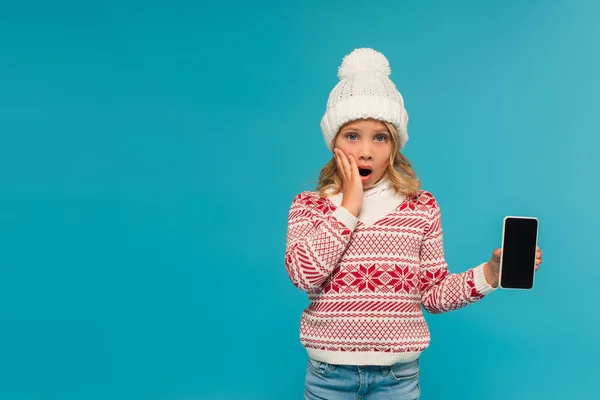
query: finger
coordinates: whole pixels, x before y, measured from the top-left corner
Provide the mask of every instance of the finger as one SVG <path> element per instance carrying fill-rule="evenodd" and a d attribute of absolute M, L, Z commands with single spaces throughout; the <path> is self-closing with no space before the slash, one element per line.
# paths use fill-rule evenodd
<path fill-rule="evenodd" d="M 352 179 L 359 179 L 360 181 L 360 176 L 358 168 L 353 156 L 351 155 L 349 155 L 350 164 L 351 172 Z"/>
<path fill-rule="evenodd" d="M 348 158 L 341 150 L 340 153 L 340 158 L 343 166 L 346 179 L 350 180 L 352 177 L 350 165 Z"/>
<path fill-rule="evenodd" d="M 539 268 L 537 265 L 535 268 L 535 271 L 538 271 L 539 269 Z"/>
<path fill-rule="evenodd" d="M 342 163 L 341 158 L 339 153 L 340 153 L 339 149 L 335 148 L 334 151 L 335 158 L 338 171 L 343 181 L 345 181 L 346 180 L 345 173 Z"/>

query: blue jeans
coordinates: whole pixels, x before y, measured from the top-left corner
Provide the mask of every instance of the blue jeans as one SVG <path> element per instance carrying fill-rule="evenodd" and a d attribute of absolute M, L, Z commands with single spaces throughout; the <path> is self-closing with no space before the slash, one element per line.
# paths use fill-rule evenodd
<path fill-rule="evenodd" d="M 421 392 L 419 382 L 420 371 L 418 359 L 407 363 L 399 363 L 389 366 L 359 366 L 335 365 L 314 360 L 309 358 L 306 375 L 304 396 L 305 400 L 382 400 L 386 399 L 403 400 L 419 400 Z"/>

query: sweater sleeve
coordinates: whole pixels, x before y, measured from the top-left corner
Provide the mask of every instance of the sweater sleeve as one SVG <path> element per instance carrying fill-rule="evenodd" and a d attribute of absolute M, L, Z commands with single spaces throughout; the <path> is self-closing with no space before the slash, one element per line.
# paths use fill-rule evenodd
<path fill-rule="evenodd" d="M 444 257 L 443 238 L 440 207 L 432 196 L 429 221 L 421 247 L 420 256 L 420 275 L 422 299 L 422 305 L 430 313 L 437 314 L 455 310 L 476 302 L 495 289 L 486 283 L 483 273 L 483 264 L 459 274 L 450 274 Z"/>
<path fill-rule="evenodd" d="M 333 271 L 345 251 L 358 220 L 354 215 L 341 206 L 336 208 L 327 200 L 318 198 L 309 192 L 298 194 L 294 200 L 289 211 L 285 259 L 286 270 L 293 284 L 300 289 L 307 292 L 321 287 Z"/>

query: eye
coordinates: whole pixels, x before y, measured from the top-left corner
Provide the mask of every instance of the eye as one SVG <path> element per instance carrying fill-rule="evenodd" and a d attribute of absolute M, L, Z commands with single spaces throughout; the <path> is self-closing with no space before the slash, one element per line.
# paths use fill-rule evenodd
<path fill-rule="evenodd" d="M 387 139 L 387 135 L 383 134 L 379 134 L 375 136 L 375 140 L 378 142 L 385 142 Z"/>
<path fill-rule="evenodd" d="M 346 134 L 346 138 L 347 138 L 352 141 L 356 140 L 359 137 L 354 133 L 351 132 Z"/>

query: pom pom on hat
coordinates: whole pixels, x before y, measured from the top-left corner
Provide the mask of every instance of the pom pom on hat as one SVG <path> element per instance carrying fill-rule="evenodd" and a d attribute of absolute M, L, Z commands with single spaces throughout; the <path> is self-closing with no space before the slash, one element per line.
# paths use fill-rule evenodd
<path fill-rule="evenodd" d="M 342 64 L 338 70 L 338 76 L 340 80 L 348 78 L 357 73 L 364 72 L 370 72 L 388 76 L 391 74 L 391 69 L 387 58 L 381 53 L 369 48 L 359 48 L 344 57 Z"/>
<path fill-rule="evenodd" d="M 338 76 L 340 80 L 330 93 L 325 113 L 321 121 L 321 130 L 326 143 L 329 149 L 333 150 L 335 137 L 341 126 L 353 120 L 370 118 L 391 123 L 398 132 L 399 146 L 401 150 L 408 140 L 407 126 L 408 122 L 408 115 L 404 107 L 404 100 L 394 84 L 390 79 L 391 71 L 389 62 L 383 54 L 370 48 L 357 48 L 343 58 L 342 64 L 338 69 Z"/>

